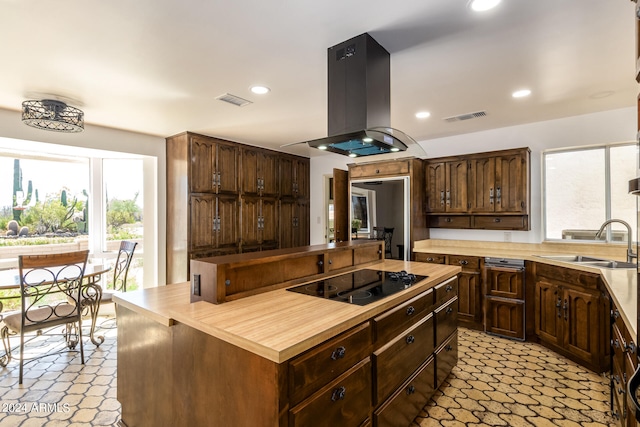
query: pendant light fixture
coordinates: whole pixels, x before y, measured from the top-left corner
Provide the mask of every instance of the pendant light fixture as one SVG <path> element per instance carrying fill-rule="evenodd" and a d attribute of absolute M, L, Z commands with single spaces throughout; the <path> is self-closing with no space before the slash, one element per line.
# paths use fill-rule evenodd
<path fill-rule="evenodd" d="M 84 114 L 82 110 L 68 105 L 64 102 L 57 100 L 45 99 L 43 100 L 27 100 L 22 103 L 22 120 L 26 125 L 40 129 L 60 132 L 71 133 L 81 132 L 84 128 Z"/>

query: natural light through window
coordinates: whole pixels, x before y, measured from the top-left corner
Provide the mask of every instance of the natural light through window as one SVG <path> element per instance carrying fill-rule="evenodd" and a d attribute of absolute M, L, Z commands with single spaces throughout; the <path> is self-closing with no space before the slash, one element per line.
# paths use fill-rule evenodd
<path fill-rule="evenodd" d="M 636 236 L 636 197 L 628 194 L 628 181 L 636 176 L 636 160 L 638 156 L 636 144 L 624 144 L 563 151 L 545 152 L 543 156 L 545 238 L 549 240 L 595 240 L 595 235 L 604 221 L 614 218 L 624 220 L 632 226 L 632 236 Z M 606 237 L 614 241 L 627 241 L 627 230 L 622 224 L 614 223 L 611 231 Z"/>

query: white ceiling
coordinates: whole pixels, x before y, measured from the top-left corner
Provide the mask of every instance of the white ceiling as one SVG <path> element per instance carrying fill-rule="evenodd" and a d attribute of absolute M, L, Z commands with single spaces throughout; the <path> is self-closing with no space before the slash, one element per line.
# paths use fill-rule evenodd
<path fill-rule="evenodd" d="M 135 0 L 0 0 L 0 108 L 19 110 L 23 100 L 56 96 L 84 109 L 87 123 L 166 137 L 186 130 L 276 149 L 285 144 L 327 136 L 327 48 L 367 31 L 391 53 L 391 126 L 403 130 L 427 148 L 429 139 L 525 123 L 634 106 L 639 88 L 634 80 L 635 24 L 633 3 L 627 0 L 504 0 L 498 8 L 480 15 L 467 8 L 467 0 Z M 214 99 L 227 92 L 255 102 L 247 107 L 236 107 Z M 449 124 L 443 118 L 483 110 L 488 116 Z M 330 155 L 300 144 L 281 150 L 306 156 Z M 528 99 L 513 100 L 511 92 L 526 86 L 534 92 Z M 248 87 L 260 83 L 273 89 L 268 95 L 253 95 Z M 420 110 L 431 111 L 431 118 L 420 120 L 413 115 Z"/>

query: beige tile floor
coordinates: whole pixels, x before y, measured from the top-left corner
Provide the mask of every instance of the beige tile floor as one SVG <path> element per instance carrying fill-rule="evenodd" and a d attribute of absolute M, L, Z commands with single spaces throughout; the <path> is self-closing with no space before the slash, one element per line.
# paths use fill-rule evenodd
<path fill-rule="evenodd" d="M 520 427 L 528 426 L 595 427 L 614 426 L 609 409 L 609 380 L 604 376 L 596 374 L 537 344 L 508 340 L 459 327 L 459 362 L 445 382 L 415 421 L 413 426 L 430 427 L 497 426 Z"/>
<path fill-rule="evenodd" d="M 608 380 L 581 367 L 536 344 L 515 342 L 460 328 L 459 333 L 459 362 L 444 386 L 427 405 L 412 426 L 430 427 L 435 426 L 507 426 L 511 427 L 530 426 L 592 427 L 613 425 L 608 413 Z M 41 358 L 26 365 L 24 385 L 18 386 L 18 363 L 14 361 L 6 368 L 0 369 L 0 427 L 55 426 L 115 426 L 120 416 L 120 405 L 116 399 L 116 330 L 102 330 L 106 341 L 98 348 L 89 342 L 85 346 L 86 365 L 82 366 L 79 361 L 79 353 L 66 351 Z M 60 343 L 61 337 L 39 337 L 29 348 L 51 350 Z"/>

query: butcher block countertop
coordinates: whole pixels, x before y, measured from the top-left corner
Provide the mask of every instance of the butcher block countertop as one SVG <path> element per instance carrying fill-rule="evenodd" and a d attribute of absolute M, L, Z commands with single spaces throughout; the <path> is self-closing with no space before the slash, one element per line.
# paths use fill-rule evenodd
<path fill-rule="evenodd" d="M 364 306 L 355 305 L 315 297 L 279 289 L 219 304 L 204 302 L 190 303 L 190 283 L 187 282 L 114 295 L 113 299 L 119 305 L 170 327 L 178 322 L 252 352 L 277 363 L 281 363 L 385 311 L 458 274 L 460 267 L 394 260 L 385 260 L 362 268 L 387 271 L 404 271 L 428 277 L 407 289 L 383 299 Z"/>
<path fill-rule="evenodd" d="M 545 242 L 537 244 L 496 242 L 439 240 L 434 239 L 415 242 L 414 252 L 485 257 L 510 258 L 538 262 L 600 274 L 607 288 L 612 299 L 620 310 L 625 324 L 635 338 L 637 334 L 637 269 L 609 269 L 547 259 L 539 256 L 560 255 L 584 255 L 619 261 L 626 261 L 627 244 L 601 244 L 569 242 Z"/>

